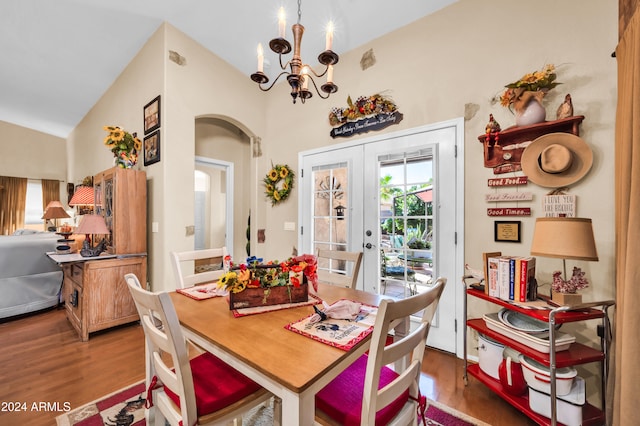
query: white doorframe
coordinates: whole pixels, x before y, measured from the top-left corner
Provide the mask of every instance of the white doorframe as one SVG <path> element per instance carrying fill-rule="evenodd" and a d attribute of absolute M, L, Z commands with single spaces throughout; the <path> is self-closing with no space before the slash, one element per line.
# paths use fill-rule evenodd
<path fill-rule="evenodd" d="M 451 127 L 455 128 L 456 164 L 456 193 L 455 197 L 456 211 L 455 224 L 456 228 L 455 265 L 455 276 L 447 277 L 448 281 L 447 287 L 453 291 L 455 300 L 455 318 L 457 326 L 456 339 L 456 355 L 462 358 L 463 338 L 462 327 L 464 327 L 463 320 L 463 310 L 464 290 L 460 282 L 464 272 L 464 145 L 464 119 L 460 117 L 455 119 L 433 124 L 375 136 L 368 138 L 353 141 L 349 141 L 307 151 L 300 152 L 298 156 L 298 174 L 302 177 L 303 160 L 305 156 L 377 142 L 436 130 Z M 305 209 L 309 208 L 304 202 L 305 197 L 301 194 L 298 199 L 298 222 L 303 225 L 305 216 Z M 298 247 L 304 249 L 305 243 L 303 236 L 299 231 L 298 236 Z"/>
<path fill-rule="evenodd" d="M 233 208 L 234 202 L 233 196 L 234 192 L 234 164 L 231 162 L 200 156 L 195 156 L 195 164 L 224 170 L 226 174 L 226 188 L 225 186 L 227 200 L 225 208 L 226 221 L 225 236 L 225 243 L 228 253 L 233 253 L 234 232 L 233 234 L 234 224 Z"/>

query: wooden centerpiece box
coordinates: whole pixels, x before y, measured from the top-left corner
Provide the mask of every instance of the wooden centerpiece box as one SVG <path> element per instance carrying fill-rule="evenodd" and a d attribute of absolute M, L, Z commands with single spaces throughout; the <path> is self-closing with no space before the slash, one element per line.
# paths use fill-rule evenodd
<path fill-rule="evenodd" d="M 292 303 L 305 302 L 308 300 L 308 284 L 306 280 L 297 287 L 293 285 L 284 285 L 265 288 L 261 287 L 255 288 L 246 288 L 242 291 L 235 293 L 229 292 L 230 309 L 235 309 Z"/>
<path fill-rule="evenodd" d="M 316 283 L 317 277 L 317 258 L 312 255 L 301 255 L 280 263 L 276 261 L 262 263 L 262 259 L 248 258 L 247 263 L 235 267 L 229 258 L 225 258 L 225 264 L 229 271 L 222 276 L 219 283 L 229 292 L 229 306 L 231 310 L 244 308 L 307 302 L 309 295 L 308 282 Z"/>

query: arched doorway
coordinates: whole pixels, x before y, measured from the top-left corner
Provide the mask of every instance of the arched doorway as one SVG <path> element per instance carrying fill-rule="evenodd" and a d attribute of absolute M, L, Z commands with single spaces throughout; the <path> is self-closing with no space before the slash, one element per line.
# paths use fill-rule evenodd
<path fill-rule="evenodd" d="M 222 241 L 227 241 L 226 245 L 234 259 L 244 259 L 247 255 L 247 249 L 250 235 L 247 231 L 249 217 L 252 211 L 252 198 L 246 195 L 252 193 L 252 167 L 255 139 L 244 126 L 227 117 L 204 116 L 195 119 L 195 139 L 196 171 L 208 175 L 209 186 L 206 192 L 196 191 L 194 218 L 196 236 L 194 240 L 195 245 L 214 247 Z M 196 183 L 194 174 L 194 191 Z M 219 235 L 223 232 L 227 235 Z"/>

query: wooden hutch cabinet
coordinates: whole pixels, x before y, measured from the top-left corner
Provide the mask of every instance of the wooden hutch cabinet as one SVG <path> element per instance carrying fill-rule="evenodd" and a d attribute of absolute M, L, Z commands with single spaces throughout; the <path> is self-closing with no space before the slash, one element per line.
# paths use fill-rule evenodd
<path fill-rule="evenodd" d="M 142 283 L 146 283 L 147 267 L 146 253 L 147 241 L 146 228 L 147 218 L 146 175 L 144 171 L 115 167 L 97 174 L 94 178 L 95 203 L 94 212 L 104 217 L 111 234 L 104 236 L 96 236 L 97 240 L 103 237 L 107 240 L 107 252 L 101 256 L 92 258 L 77 258 L 73 261 L 62 263 L 64 274 L 64 297 L 66 304 L 67 317 L 78 333 L 82 341 L 88 341 L 89 333 L 138 320 L 136 308 L 124 278 L 125 273 L 135 273 Z"/>
<path fill-rule="evenodd" d="M 107 251 L 111 254 L 133 254 L 146 253 L 147 238 L 146 225 L 147 221 L 146 208 L 147 203 L 146 190 L 146 175 L 144 171 L 114 167 L 94 175 L 95 212 L 103 216 L 111 233 L 107 238 Z M 142 277 L 139 277 L 142 283 Z"/>

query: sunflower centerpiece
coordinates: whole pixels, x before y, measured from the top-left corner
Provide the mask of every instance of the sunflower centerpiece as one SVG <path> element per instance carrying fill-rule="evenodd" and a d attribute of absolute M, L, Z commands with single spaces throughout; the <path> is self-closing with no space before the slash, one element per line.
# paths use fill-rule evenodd
<path fill-rule="evenodd" d="M 142 144 L 136 133 L 130 133 L 117 126 L 104 126 L 103 129 L 110 133 L 104 138 L 104 143 L 111 151 L 115 157 L 114 162 L 117 165 L 122 168 L 131 168 L 137 163 L 138 153 L 141 150 Z"/>
<path fill-rule="evenodd" d="M 308 301 L 308 283 L 312 284 L 317 292 L 317 258 L 312 255 L 302 255 L 290 258 L 283 262 L 273 261 L 263 262 L 261 258 L 252 257 L 248 258 L 245 264 L 235 265 L 231 261 L 230 268 L 218 281 L 218 287 L 229 291 L 230 309 L 288 303 L 304 302 Z"/>
<path fill-rule="evenodd" d="M 287 165 L 275 164 L 263 180 L 265 187 L 265 194 L 271 201 L 272 206 L 277 204 L 287 199 L 289 196 L 294 184 L 294 173 Z"/>

